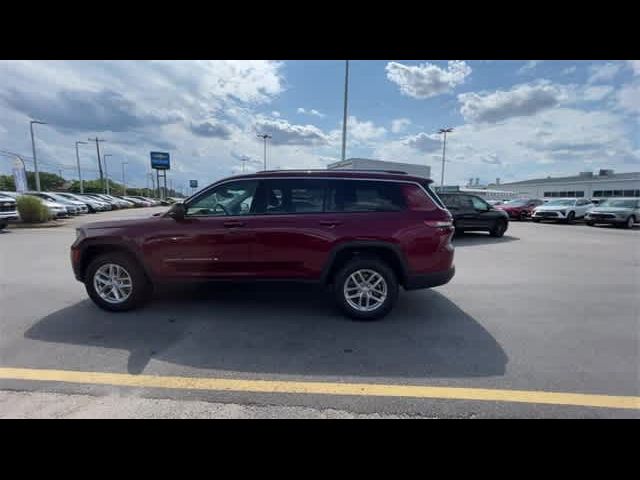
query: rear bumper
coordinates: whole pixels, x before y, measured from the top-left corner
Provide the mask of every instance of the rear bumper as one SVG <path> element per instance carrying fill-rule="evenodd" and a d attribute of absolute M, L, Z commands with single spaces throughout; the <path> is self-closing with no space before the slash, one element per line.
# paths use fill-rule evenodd
<path fill-rule="evenodd" d="M 440 286 L 448 283 L 452 279 L 455 274 L 455 266 L 452 266 L 451 268 L 445 271 L 426 274 L 414 275 L 408 275 L 405 285 L 405 290 L 412 290 L 430 288 Z"/>

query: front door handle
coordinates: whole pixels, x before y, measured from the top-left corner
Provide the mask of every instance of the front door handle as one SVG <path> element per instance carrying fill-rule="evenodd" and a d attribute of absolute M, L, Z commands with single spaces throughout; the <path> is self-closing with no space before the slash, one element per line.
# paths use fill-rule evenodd
<path fill-rule="evenodd" d="M 334 220 L 323 220 L 325 221 L 321 221 L 318 223 L 322 226 L 328 226 L 333 228 L 334 227 L 341 224 L 342 222 Z"/>
<path fill-rule="evenodd" d="M 227 221 L 223 223 L 224 227 L 229 228 L 237 228 L 245 226 L 245 223 L 240 221 Z"/>

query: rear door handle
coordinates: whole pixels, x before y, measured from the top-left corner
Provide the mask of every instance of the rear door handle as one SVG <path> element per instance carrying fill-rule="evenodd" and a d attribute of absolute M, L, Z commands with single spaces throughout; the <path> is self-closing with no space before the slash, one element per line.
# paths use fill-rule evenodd
<path fill-rule="evenodd" d="M 229 228 L 237 228 L 245 226 L 245 223 L 240 221 L 227 221 L 223 223 L 224 227 Z"/>
<path fill-rule="evenodd" d="M 333 220 L 323 220 L 325 221 L 320 221 L 319 223 L 321 226 L 325 226 L 334 227 L 342 224 L 342 222 Z"/>

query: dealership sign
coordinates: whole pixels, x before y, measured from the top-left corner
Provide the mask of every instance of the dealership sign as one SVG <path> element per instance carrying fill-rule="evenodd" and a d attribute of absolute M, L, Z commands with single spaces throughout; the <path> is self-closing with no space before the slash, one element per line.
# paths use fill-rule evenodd
<path fill-rule="evenodd" d="M 161 170 L 170 170 L 170 157 L 169 153 L 165 152 L 150 152 L 151 164 L 151 168 Z"/>
<path fill-rule="evenodd" d="M 198 188 L 198 181 L 196 180 L 190 180 L 190 187 L 193 188 Z"/>

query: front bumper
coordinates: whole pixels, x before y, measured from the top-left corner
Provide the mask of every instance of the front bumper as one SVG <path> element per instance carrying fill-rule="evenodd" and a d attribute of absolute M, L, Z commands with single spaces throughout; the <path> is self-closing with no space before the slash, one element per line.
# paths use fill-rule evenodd
<path fill-rule="evenodd" d="M 452 266 L 451 268 L 445 271 L 425 274 L 413 275 L 409 275 L 405 283 L 405 290 L 413 290 L 429 288 L 440 286 L 448 283 L 452 279 L 455 274 L 455 266 Z"/>
<path fill-rule="evenodd" d="M 615 216 L 609 216 L 599 215 L 593 216 L 588 213 L 585 217 L 585 221 L 590 223 L 599 224 L 623 224 L 627 222 L 627 218 Z"/>
<path fill-rule="evenodd" d="M 541 212 L 535 212 L 532 218 L 536 219 L 545 220 L 564 220 L 567 218 L 566 214 L 558 211 L 543 211 Z"/>

